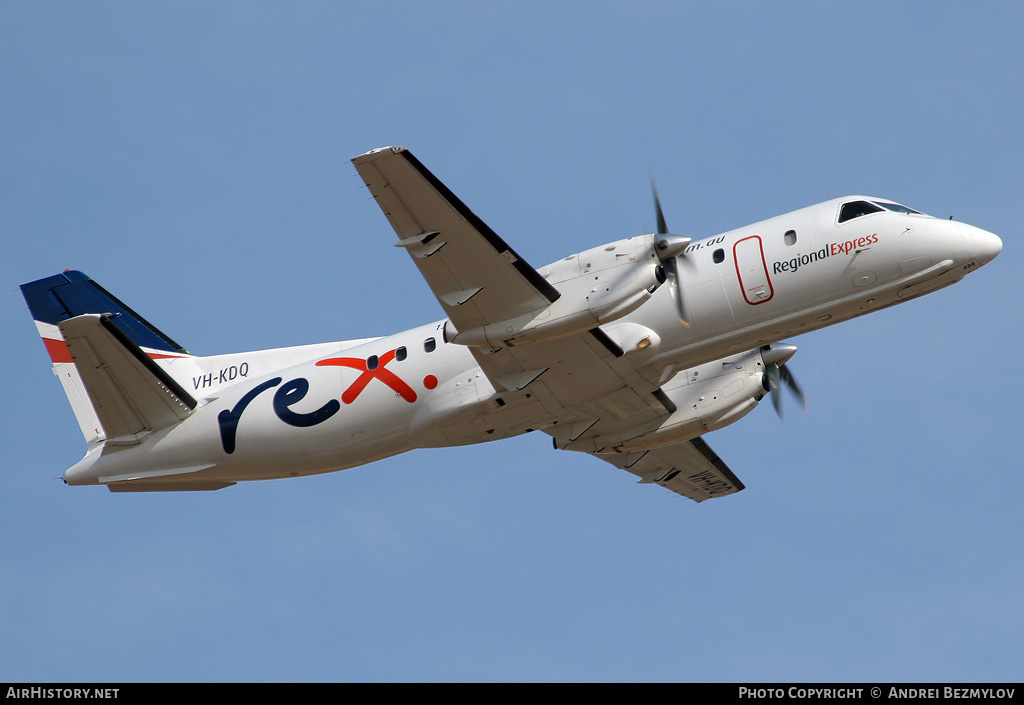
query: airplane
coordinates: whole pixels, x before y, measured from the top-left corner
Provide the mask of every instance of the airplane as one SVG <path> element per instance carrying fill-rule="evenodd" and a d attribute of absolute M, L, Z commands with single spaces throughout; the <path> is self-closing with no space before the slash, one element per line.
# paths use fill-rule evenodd
<path fill-rule="evenodd" d="M 807 403 L 787 364 L 797 349 L 782 340 L 895 305 L 951 285 L 995 258 L 1003 248 L 999 236 L 960 222 L 932 217 L 887 199 L 861 196 L 838 198 L 700 240 L 670 233 L 655 189 L 656 233 L 629 237 L 565 257 L 539 269 L 532 267 L 403 146 L 375 149 L 351 160 L 363 180 L 445 313 L 441 320 L 387 336 L 211 356 L 194 356 L 80 271 L 66 271 L 20 287 L 88 445 L 85 457 L 62 474 L 67 485 L 106 485 L 112 492 L 217 490 L 245 481 L 306 476 L 356 467 L 415 449 L 473 444 L 539 431 L 550 436 L 555 448 L 585 453 L 697 502 L 737 493 L 745 486 L 702 437 L 744 417 L 768 394 L 779 412 L 783 386 Z"/>

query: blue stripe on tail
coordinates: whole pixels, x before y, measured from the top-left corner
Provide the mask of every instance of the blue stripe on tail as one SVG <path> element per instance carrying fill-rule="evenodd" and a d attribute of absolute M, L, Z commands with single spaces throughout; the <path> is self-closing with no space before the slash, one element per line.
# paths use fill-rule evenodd
<path fill-rule="evenodd" d="M 21 289 L 35 321 L 56 325 L 67 319 L 86 314 L 113 314 L 112 323 L 138 346 L 179 354 L 188 354 L 186 350 L 164 334 L 82 272 L 69 271 L 22 285 Z"/>

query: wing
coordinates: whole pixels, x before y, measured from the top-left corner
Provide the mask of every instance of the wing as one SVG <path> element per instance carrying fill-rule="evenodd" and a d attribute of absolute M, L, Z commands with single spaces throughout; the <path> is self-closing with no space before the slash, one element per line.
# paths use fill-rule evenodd
<path fill-rule="evenodd" d="M 523 344 L 468 348 L 499 394 L 520 392 L 539 401 L 553 422 L 541 430 L 554 437 L 555 447 L 582 450 L 641 476 L 641 481 L 654 482 L 699 501 L 743 488 L 741 484 L 700 439 L 655 451 L 604 455 L 594 441 L 614 431 L 668 416 L 674 409 L 660 391 L 659 380 L 647 377 L 656 371 L 637 365 L 615 340 L 613 323 L 610 328 L 595 327 L 591 330 Z M 403 147 L 386 147 L 354 158 L 354 165 L 399 237 L 398 246 L 406 248 L 457 331 L 465 331 L 504 321 L 545 308 L 558 299 L 560 293 L 518 255 Z"/>
<path fill-rule="evenodd" d="M 351 160 L 399 237 L 397 245 L 407 250 L 455 327 L 465 331 L 542 309 L 559 298 L 559 292 L 515 252 L 410 153 L 403 147 L 388 147 L 369 152 Z"/>
<path fill-rule="evenodd" d="M 559 298 L 559 291 L 505 243 L 404 147 L 387 147 L 369 152 L 351 160 L 399 237 L 398 246 L 406 248 L 457 331 L 466 331 L 542 309 Z M 491 381 L 505 390 L 522 390 L 543 375 L 556 404 L 565 407 L 619 393 L 622 413 L 636 412 L 637 407 L 662 409 L 657 400 L 642 399 L 657 387 L 643 382 L 629 363 L 609 368 L 609 359 L 623 356 L 620 348 L 598 327 L 587 333 L 497 350 L 470 349 Z M 593 416 L 593 410 L 585 410 L 584 417 Z"/>
<path fill-rule="evenodd" d="M 640 477 L 639 483 L 655 483 L 697 502 L 738 492 L 745 487 L 703 439 L 698 437 L 685 442 L 649 450 L 617 454 L 591 454 Z"/>

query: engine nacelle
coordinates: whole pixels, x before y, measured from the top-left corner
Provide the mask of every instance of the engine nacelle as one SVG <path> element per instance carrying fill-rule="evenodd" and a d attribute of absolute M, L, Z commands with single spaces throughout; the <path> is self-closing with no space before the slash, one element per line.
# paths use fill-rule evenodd
<path fill-rule="evenodd" d="M 760 350 L 754 350 L 680 372 L 661 388 L 676 410 L 659 423 L 655 422 L 595 438 L 596 448 L 618 452 L 653 448 L 681 442 L 721 428 L 738 420 L 754 409 L 767 392 L 764 380 L 765 367 Z"/>
<path fill-rule="evenodd" d="M 568 257 L 538 271 L 562 294 L 558 300 L 548 306 L 518 317 L 465 331 L 456 330 L 450 321 L 446 324 L 445 333 L 447 341 L 463 345 L 483 347 L 499 347 L 556 338 L 589 330 L 601 324 L 617 320 L 640 307 L 666 278 L 652 249 L 653 235 L 625 239 Z"/>

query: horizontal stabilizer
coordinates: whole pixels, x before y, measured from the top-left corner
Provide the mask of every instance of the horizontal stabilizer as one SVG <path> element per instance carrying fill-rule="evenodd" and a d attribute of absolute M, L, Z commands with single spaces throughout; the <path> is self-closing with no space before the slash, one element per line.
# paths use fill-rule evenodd
<path fill-rule="evenodd" d="M 177 383 L 114 323 L 111 314 L 85 314 L 61 321 L 58 326 L 108 440 L 117 439 L 128 441 L 148 432 L 155 432 L 186 419 L 197 406 L 196 400 Z"/>

